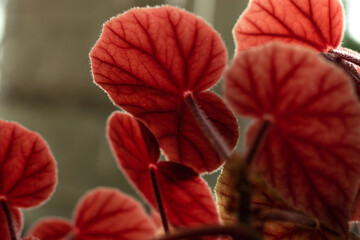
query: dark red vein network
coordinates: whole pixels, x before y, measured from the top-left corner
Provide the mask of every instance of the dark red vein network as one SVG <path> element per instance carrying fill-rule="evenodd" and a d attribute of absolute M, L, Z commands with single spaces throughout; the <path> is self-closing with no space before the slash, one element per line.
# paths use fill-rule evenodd
<path fill-rule="evenodd" d="M 111 147 L 117 160 L 119 166 L 140 192 L 154 208 L 158 208 L 155 198 L 150 173 L 150 169 L 154 169 L 165 211 L 168 219 L 173 226 L 191 226 L 205 224 L 212 224 L 219 223 L 219 219 L 216 206 L 210 190 L 205 181 L 195 172 L 191 169 L 181 164 L 167 161 L 159 161 L 153 157 L 158 156 L 158 147 L 155 139 L 150 132 L 130 115 L 124 113 L 116 112 L 109 118 L 108 125 L 108 135 Z M 157 153 L 151 155 L 152 151 Z"/>
<path fill-rule="evenodd" d="M 248 141 L 254 137 L 264 119 L 270 120 L 272 124 L 263 143 L 260 147 L 255 163 L 266 180 L 288 201 L 294 206 L 343 231 L 347 231 L 347 221 L 350 216 L 350 210 L 353 199 L 358 186 L 360 173 L 360 138 L 358 130 L 360 126 L 360 107 L 356 96 L 350 82 L 341 70 L 319 58 L 311 52 L 291 46 L 276 43 L 272 43 L 242 53 L 236 58 L 227 75 L 225 85 L 225 95 L 228 101 L 237 113 L 255 118 L 256 122 L 251 127 L 248 134 Z"/>
<path fill-rule="evenodd" d="M 74 223 L 68 220 L 59 218 L 47 218 L 39 221 L 32 227 L 28 234 L 37 238 L 47 240 L 60 240 L 66 237 L 72 238 L 75 240 L 119 240 L 150 239 L 154 237 L 155 233 L 155 227 L 150 217 L 146 213 L 140 204 L 131 197 L 115 189 L 99 187 L 85 194 L 79 202 L 74 212 Z"/>
<path fill-rule="evenodd" d="M 16 123 L 8 122 L 0 120 L 0 198 L 5 198 L 8 204 L 13 207 L 27 208 L 37 206 L 47 200 L 53 192 L 55 188 L 57 180 L 57 173 L 55 161 L 45 141 L 39 135 L 24 128 Z"/>
<path fill-rule="evenodd" d="M 245 49 L 263 44 L 274 40 L 279 41 L 295 43 L 310 47 L 320 52 L 327 51 L 339 46 L 342 38 L 344 21 L 342 3 L 338 0 L 289 0 L 285 1 L 281 0 L 252 0 L 245 12 L 241 15 L 234 28 L 233 33 L 235 38 L 237 53 Z"/>
<path fill-rule="evenodd" d="M 180 162 L 192 168 L 199 173 L 212 171 L 218 168 L 223 162 L 212 147 L 190 111 L 184 100 L 185 95 L 191 93 L 206 107 L 205 113 L 212 116 L 210 120 L 218 129 L 231 147 L 235 146 L 238 136 L 238 131 L 235 119 L 224 103 L 219 97 L 206 91 L 219 80 L 227 63 L 227 54 L 226 49 L 218 33 L 201 19 L 189 13 L 171 6 L 164 6 L 155 8 L 136 8 L 110 20 L 104 26 L 101 37 L 90 53 L 94 81 L 105 90 L 113 101 L 125 110 L 132 114 L 150 129 L 157 139 L 160 146 L 171 161 Z"/>

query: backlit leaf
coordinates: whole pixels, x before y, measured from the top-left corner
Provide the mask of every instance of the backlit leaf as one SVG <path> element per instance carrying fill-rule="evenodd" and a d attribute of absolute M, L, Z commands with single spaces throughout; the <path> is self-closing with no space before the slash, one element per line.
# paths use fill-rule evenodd
<path fill-rule="evenodd" d="M 238 131 L 235 119 L 221 99 L 207 90 L 219 80 L 226 65 L 227 57 L 226 49 L 218 33 L 201 19 L 189 13 L 171 6 L 152 8 L 136 8 L 110 20 L 104 25 L 101 37 L 90 53 L 94 81 L 104 89 L 115 103 L 139 119 L 155 136 L 169 160 L 185 164 L 200 173 L 217 169 L 223 162 L 213 148 L 196 121 L 184 100 L 185 95 L 192 93 L 212 122 L 228 142 L 229 146 L 234 147 L 238 137 Z"/>
<path fill-rule="evenodd" d="M 295 43 L 310 47 L 319 51 L 326 51 L 330 49 L 338 47 L 342 38 L 344 21 L 343 18 L 343 10 L 341 1 L 337 0 L 251 0 L 247 9 L 240 17 L 235 26 L 233 31 L 238 52 L 251 47 L 260 45 L 274 40 L 279 41 Z"/>
<path fill-rule="evenodd" d="M 24 128 L 18 124 L 0 120 L 0 197 L 5 197 L 7 202 L 11 206 L 16 207 L 27 208 L 36 206 L 48 199 L 53 192 L 57 181 L 56 164 L 45 141 L 39 135 Z"/>
<path fill-rule="evenodd" d="M 148 130 L 128 114 L 116 112 L 110 118 L 108 124 L 108 136 L 112 149 L 116 156 L 119 166 L 153 207 L 157 209 L 157 204 L 155 197 L 150 174 L 150 169 L 154 169 L 166 215 L 173 226 L 186 226 L 204 224 L 218 223 L 219 221 L 216 206 L 209 188 L 204 180 L 195 172 L 191 169 L 183 165 L 177 163 L 165 161 L 158 162 L 148 154 L 159 150 L 155 139 Z"/>
<path fill-rule="evenodd" d="M 150 217 L 145 212 L 141 205 L 132 198 L 114 189 L 104 188 L 98 188 L 87 193 L 80 201 L 75 211 L 74 216 L 75 228 L 78 229 L 76 236 L 76 240 L 93 240 L 102 239 L 115 240 L 122 239 L 126 240 L 141 239 L 149 239 L 153 237 L 155 233 L 155 229 Z"/>
<path fill-rule="evenodd" d="M 359 134 L 360 124 L 360 107 L 350 81 L 342 71 L 321 59 L 309 51 L 286 45 L 273 43 L 264 46 L 245 51 L 238 56 L 229 70 L 225 84 L 226 89 L 225 94 L 228 101 L 237 113 L 256 118 L 256 122 L 250 128 L 248 138 L 252 139 L 259 128 L 262 121 L 266 119 L 272 121 L 266 136 L 259 148 L 255 164 L 272 187 L 279 191 L 282 196 L 294 206 L 325 222 L 338 230 L 347 232 L 347 221 L 350 216 L 350 209 L 356 192 L 358 188 L 360 172 L 360 138 Z"/>
<path fill-rule="evenodd" d="M 48 218 L 41 220 L 34 225 L 29 232 L 29 235 L 37 237 L 43 240 L 62 240 L 66 238 L 77 240 L 118 240 L 151 239 L 155 233 L 155 227 L 150 217 L 145 212 L 141 205 L 132 198 L 115 189 L 99 187 L 86 193 L 79 202 L 73 216 L 74 223 L 68 220 L 59 218 Z"/>
<path fill-rule="evenodd" d="M 49 217 L 50 218 L 45 218 L 37 222 L 32 226 L 30 231 L 28 233 L 29 236 L 33 236 L 39 238 L 39 239 L 54 240 L 63 240 L 65 237 L 71 235 L 74 230 L 74 228 L 72 222 L 66 219 L 61 218 Z"/>

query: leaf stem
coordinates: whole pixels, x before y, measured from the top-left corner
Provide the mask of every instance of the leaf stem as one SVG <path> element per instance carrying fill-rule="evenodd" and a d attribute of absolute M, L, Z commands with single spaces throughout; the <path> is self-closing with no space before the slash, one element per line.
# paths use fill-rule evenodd
<path fill-rule="evenodd" d="M 247 152 L 245 156 L 244 164 L 240 169 L 239 177 L 236 186 L 239 196 L 239 207 L 237 213 L 237 218 L 238 222 L 250 224 L 251 211 L 252 187 L 251 183 L 249 182 L 249 178 L 248 176 L 249 172 L 249 168 L 255 157 L 261 143 L 270 125 L 270 121 L 264 119 L 259 129 L 255 138 Z"/>
<path fill-rule="evenodd" d="M 224 235 L 232 237 L 232 239 L 236 240 L 240 239 L 247 240 L 260 240 L 263 238 L 256 231 L 244 225 L 220 226 L 222 225 L 212 225 L 208 226 L 201 226 L 194 228 L 189 228 L 183 229 L 176 233 L 158 238 L 156 240 L 173 240 L 194 239 L 203 236 L 219 236 Z"/>
<path fill-rule="evenodd" d="M 328 52 L 331 53 L 332 53 L 339 58 L 343 59 L 352 63 L 356 65 L 360 66 L 360 58 L 352 54 L 345 51 L 340 50 L 336 49 L 333 49 Z"/>
<path fill-rule="evenodd" d="M 230 158 L 232 153 L 232 151 L 228 145 L 223 137 L 217 130 L 209 120 L 204 112 L 196 102 L 192 94 L 188 94 L 185 98 L 186 102 L 200 126 L 209 140 L 212 145 L 222 159 L 226 160 Z"/>
<path fill-rule="evenodd" d="M 169 227 L 166 216 L 162 201 L 158 185 L 155 173 L 155 166 L 151 166 L 150 169 L 150 174 L 153 187 L 156 199 L 162 222 L 165 234 L 169 234 Z"/>
<path fill-rule="evenodd" d="M 16 229 L 14 222 L 11 215 L 10 209 L 5 199 L 1 199 L 0 202 L 2 208 L 4 212 L 8 225 L 9 232 L 10 234 L 11 240 L 18 240 L 17 236 Z"/>

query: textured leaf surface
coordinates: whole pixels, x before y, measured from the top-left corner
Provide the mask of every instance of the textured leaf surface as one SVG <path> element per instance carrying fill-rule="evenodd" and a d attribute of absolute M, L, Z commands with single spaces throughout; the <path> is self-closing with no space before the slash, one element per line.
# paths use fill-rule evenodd
<path fill-rule="evenodd" d="M 310 47 L 319 51 L 326 51 L 332 48 L 337 48 L 341 42 L 343 31 L 343 11 L 341 2 L 337 0 L 251 0 L 247 9 L 238 20 L 233 31 L 238 52 L 251 47 L 260 45 L 274 40 L 295 43 Z"/>
<path fill-rule="evenodd" d="M 72 222 L 66 219 L 61 218 L 49 217 L 50 218 L 45 218 L 41 220 L 40 220 L 33 225 L 28 233 L 29 236 L 33 236 L 39 238 L 39 239 L 54 240 L 63 240 L 65 237 L 74 232 L 74 228 Z"/>
<path fill-rule="evenodd" d="M 108 135 L 112 149 L 116 156 L 119 166 L 153 207 L 157 209 L 157 204 L 154 196 L 150 173 L 150 169 L 154 168 L 155 173 L 163 202 L 166 214 L 172 225 L 177 226 L 185 226 L 219 222 L 216 206 L 209 188 L 206 183 L 199 175 L 189 168 L 183 165 L 177 163 L 165 161 L 159 162 L 149 155 L 155 151 L 157 154 L 152 154 L 152 156 L 158 156 L 158 149 L 155 139 L 150 132 L 132 117 L 127 114 L 116 112 L 110 118 L 108 124 Z"/>
<path fill-rule="evenodd" d="M 127 240 L 152 238 L 155 233 L 155 228 L 151 219 L 145 212 L 141 205 L 132 198 L 114 189 L 102 188 L 98 188 L 87 193 L 80 201 L 74 214 L 74 220 L 76 229 L 78 229 L 76 233 L 76 239 L 87 240 L 96 240 L 100 239 L 115 240 L 122 239 Z"/>
<path fill-rule="evenodd" d="M 226 84 L 226 98 L 237 113 L 257 118 L 249 131 L 248 138 L 252 138 L 259 128 L 262 119 L 269 119 L 272 123 L 263 142 L 260 147 L 255 164 L 267 181 L 280 192 L 282 196 L 294 206 L 345 232 L 347 228 L 347 221 L 350 216 L 350 208 L 359 183 L 360 169 L 359 129 L 360 119 L 360 107 L 349 80 L 343 72 L 319 58 L 311 52 L 298 48 L 276 44 L 268 45 L 244 52 L 238 56 L 227 75 Z"/>
<path fill-rule="evenodd" d="M 2 207 L 0 207 L 0 239 L 5 239 L 3 240 L 11 239 L 8 224 L 7 219 Z M 22 228 L 23 224 L 22 215 L 21 211 L 17 208 L 10 208 L 10 210 L 16 232 L 20 235 Z"/>
<path fill-rule="evenodd" d="M 5 197 L 9 205 L 16 207 L 20 207 L 25 208 L 37 206 L 47 200 L 53 192 L 57 181 L 56 164 L 45 141 L 39 135 L 24 128 L 18 124 L 0 120 L 0 196 Z"/>
<path fill-rule="evenodd" d="M 116 104 L 135 116 L 145 124 L 157 138 L 160 146 L 171 161 L 179 162 L 191 167 L 198 172 L 212 171 L 218 168 L 223 161 L 219 157 L 203 133 L 189 109 L 184 100 L 186 94 L 192 93 L 202 107 L 212 123 L 216 125 L 231 147 L 235 146 L 238 135 L 237 125 L 234 117 L 220 98 L 206 91 L 219 80 L 226 65 L 227 55 L 225 47 L 219 35 L 207 24 L 201 19 L 180 9 L 168 6 L 154 8 L 136 8 L 108 21 L 104 26 L 101 37 L 90 53 L 94 81 L 102 87 Z"/>

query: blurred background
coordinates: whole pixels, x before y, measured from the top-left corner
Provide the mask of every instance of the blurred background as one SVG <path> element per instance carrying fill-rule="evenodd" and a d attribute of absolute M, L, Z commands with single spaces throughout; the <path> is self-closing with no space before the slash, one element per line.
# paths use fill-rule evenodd
<path fill-rule="evenodd" d="M 121 0 L 0 0 L 0 119 L 16 121 L 28 128 L 41 134 L 47 141 L 58 163 L 59 181 L 56 191 L 51 200 L 39 208 L 24 211 L 25 223 L 25 232 L 37 218 L 51 215 L 71 218 L 72 212 L 79 198 L 88 190 L 101 185 L 115 187 L 138 198 L 117 167 L 105 137 L 105 125 L 107 118 L 115 109 L 105 93 L 92 83 L 88 53 L 99 37 L 102 24 L 111 17 L 121 13 L 135 6 L 151 6 L 163 4 L 177 5 L 203 17 L 222 35 L 229 52 L 229 58 L 233 56 L 234 46 L 231 30 L 242 11 L 246 8 L 248 0 L 166 0 L 161 1 Z M 360 51 L 360 17 L 358 13 L 360 6 L 360 0 L 344 0 L 347 15 L 346 28 L 343 46 Z M 212 187 L 216 184 L 217 173 L 206 177 Z"/>

